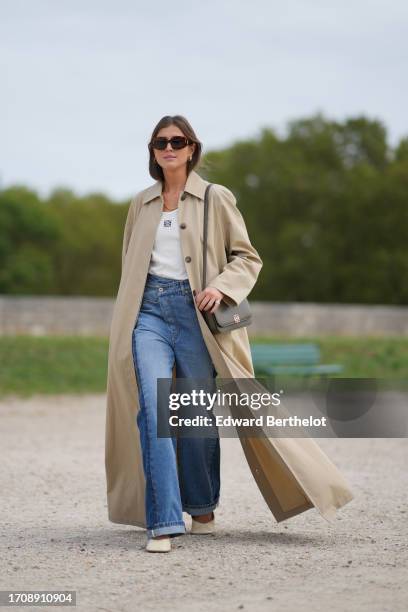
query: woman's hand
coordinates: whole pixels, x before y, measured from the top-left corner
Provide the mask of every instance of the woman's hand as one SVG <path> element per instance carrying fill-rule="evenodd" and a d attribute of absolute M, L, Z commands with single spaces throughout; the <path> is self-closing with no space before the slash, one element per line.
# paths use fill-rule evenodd
<path fill-rule="evenodd" d="M 211 314 L 215 312 L 220 304 L 215 302 L 224 298 L 224 294 L 217 289 L 213 287 L 206 287 L 206 288 L 197 294 L 194 290 L 194 295 L 197 306 L 201 312 L 201 310 L 209 311 Z"/>

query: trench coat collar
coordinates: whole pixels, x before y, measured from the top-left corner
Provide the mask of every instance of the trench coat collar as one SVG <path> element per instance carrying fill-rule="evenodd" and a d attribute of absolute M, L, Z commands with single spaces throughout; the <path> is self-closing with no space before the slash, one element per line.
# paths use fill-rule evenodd
<path fill-rule="evenodd" d="M 196 171 L 192 170 L 188 175 L 184 190 L 184 193 L 189 193 L 203 200 L 207 183 Z M 162 192 L 162 182 L 158 179 L 154 184 L 147 188 L 144 192 L 142 200 L 143 205 L 160 196 Z"/>

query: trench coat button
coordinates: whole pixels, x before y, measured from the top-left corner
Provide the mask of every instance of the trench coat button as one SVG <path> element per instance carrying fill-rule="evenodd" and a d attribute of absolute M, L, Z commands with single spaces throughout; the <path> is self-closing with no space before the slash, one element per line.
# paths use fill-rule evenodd
<path fill-rule="evenodd" d="M 181 200 L 185 200 L 187 196 L 187 195 L 184 191 L 183 194 L 181 196 Z"/>
<path fill-rule="evenodd" d="M 180 228 L 183 229 L 187 228 L 186 227 L 186 222 L 185 224 L 184 222 L 180 224 Z"/>
<path fill-rule="evenodd" d="M 190 256 L 186 256 L 185 259 L 186 262 L 190 262 L 191 261 L 191 257 Z"/>

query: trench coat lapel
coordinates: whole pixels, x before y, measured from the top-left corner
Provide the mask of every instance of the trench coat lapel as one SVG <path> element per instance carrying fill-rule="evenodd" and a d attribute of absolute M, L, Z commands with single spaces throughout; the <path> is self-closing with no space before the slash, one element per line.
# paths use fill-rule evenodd
<path fill-rule="evenodd" d="M 132 352 L 132 333 L 136 324 L 157 228 L 161 217 L 162 205 L 160 180 L 138 193 L 131 203 L 125 228 L 122 273 L 113 312 L 109 340 L 105 445 L 105 465 L 107 485 L 108 517 L 112 522 L 145 527 L 145 481 L 139 432 L 135 420 L 139 409 L 138 391 Z M 250 470 L 270 510 L 278 522 L 315 507 L 325 520 L 332 520 L 337 510 L 354 497 L 341 473 L 311 438 L 269 438 L 261 433 L 257 438 L 247 438 L 237 432 Z M 212 250 L 212 256 L 208 261 L 208 284 L 221 287 L 232 298 L 249 294 L 263 262 L 249 240 L 244 221 L 238 209 L 232 192 L 220 185 L 214 185 L 210 193 L 210 220 L 208 242 Z M 192 170 L 186 182 L 183 199 L 179 201 L 178 221 L 185 226 L 180 232 L 180 242 L 183 256 L 191 258 L 186 266 L 191 289 L 201 290 L 202 275 L 203 197 L 207 182 Z M 247 329 L 242 327 L 230 333 L 213 335 L 209 329 L 201 312 L 194 302 L 198 320 L 203 337 L 219 377 L 234 380 L 255 378 Z M 220 218 L 230 230 L 231 251 L 235 251 L 235 260 L 229 264 L 219 226 Z M 254 390 L 265 393 L 267 389 L 254 379 Z M 235 286 L 238 277 L 240 285 Z"/>

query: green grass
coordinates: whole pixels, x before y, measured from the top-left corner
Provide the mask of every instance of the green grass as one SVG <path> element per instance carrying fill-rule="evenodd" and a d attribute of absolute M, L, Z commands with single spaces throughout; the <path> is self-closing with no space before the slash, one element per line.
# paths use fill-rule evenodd
<path fill-rule="evenodd" d="M 37 393 L 51 394 L 102 392 L 106 390 L 108 347 L 108 338 L 99 337 L 59 336 L 44 336 L 40 337 L 24 336 L 7 336 L 0 338 L 0 396 L 11 394 L 26 396 Z"/>
<path fill-rule="evenodd" d="M 12 394 L 27 396 L 37 393 L 47 394 L 82 393 L 106 392 L 108 346 L 108 339 L 99 337 L 53 336 L 38 337 L 25 336 L 5 336 L 0 339 L 0 398 Z M 282 337 L 252 338 L 250 342 L 290 342 L 294 343 L 315 342 L 321 349 L 321 363 L 337 363 L 345 365 L 340 377 L 361 377 L 408 380 L 408 338 L 390 337 L 386 338 L 366 337 L 312 337 L 290 338 Z"/>

